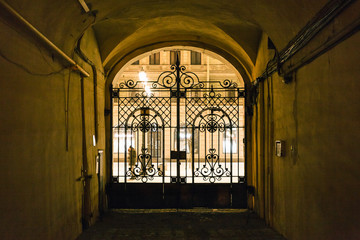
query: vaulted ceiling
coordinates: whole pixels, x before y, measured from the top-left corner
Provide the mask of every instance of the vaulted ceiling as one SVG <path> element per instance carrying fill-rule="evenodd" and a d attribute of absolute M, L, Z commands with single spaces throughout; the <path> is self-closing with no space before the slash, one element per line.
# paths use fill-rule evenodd
<path fill-rule="evenodd" d="M 185 0 L 90 0 L 85 1 L 92 12 L 85 14 L 77 0 L 52 1 L 44 0 L 39 0 L 35 3 L 21 0 L 11 0 L 7 1 L 35 26 L 66 51 L 72 52 L 76 42 L 85 30 L 92 26 L 95 31 L 105 71 L 113 76 L 127 61 L 140 54 L 153 49 L 175 45 L 194 46 L 210 50 L 219 54 L 227 59 L 245 74 L 250 75 L 256 59 L 259 42 L 263 32 L 269 36 L 280 51 L 288 42 L 321 8 L 327 1 L 299 0 L 224 0 L 220 1 L 206 0 L 199 0 L 195 1 Z"/>
<path fill-rule="evenodd" d="M 256 60 L 259 41 L 263 32 L 269 35 L 279 50 L 284 47 L 287 43 L 327 1 L 284 1 L 280 0 L 272 1 L 259 0 L 251 1 L 237 0 L 213 1 L 209 0 L 191 1 L 172 1 L 160 0 L 156 1 L 138 0 L 126 1 L 110 0 L 108 1 L 87 1 L 97 15 L 94 27 L 98 41 L 103 62 L 106 70 L 114 69 L 115 73 L 122 66 L 121 62 L 126 62 L 131 58 L 146 51 L 165 46 L 178 45 L 194 46 L 208 49 L 222 55 L 233 63 L 240 62 L 243 69 L 243 74 L 250 74 Z"/>

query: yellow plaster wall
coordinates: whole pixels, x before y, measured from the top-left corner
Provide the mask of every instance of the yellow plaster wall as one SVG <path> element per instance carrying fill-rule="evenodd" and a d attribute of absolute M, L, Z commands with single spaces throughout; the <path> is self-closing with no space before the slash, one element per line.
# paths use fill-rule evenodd
<path fill-rule="evenodd" d="M 258 98 L 257 111 L 252 120 L 253 156 L 253 175 L 252 182 L 255 186 L 257 203 L 254 209 L 262 216 L 277 230 L 289 239 L 325 239 L 358 239 L 360 233 L 359 215 L 358 217 L 360 197 L 360 177 L 358 173 L 360 168 L 358 144 L 360 139 L 360 109 L 358 104 L 360 84 L 356 77 L 360 74 L 358 66 L 360 58 L 358 47 L 360 34 L 357 33 L 311 63 L 298 70 L 290 84 L 284 84 L 281 77 L 275 74 L 260 85 L 260 94 Z M 263 37 L 255 72 L 260 72 L 264 70 L 266 61 L 273 54 L 273 50 L 267 51 L 265 37 Z M 286 152 L 284 157 L 276 157 L 274 151 L 275 140 L 284 140 L 286 145 Z M 254 131 L 257 125 L 258 131 Z"/>
<path fill-rule="evenodd" d="M 0 25 L 0 36 L 6 36 L 0 39 L 0 140 L 1 144 L 0 149 L 0 190 L 1 194 L 0 203 L 0 239 L 73 239 L 81 232 L 82 202 L 82 183 L 75 180 L 81 175 L 82 157 L 81 91 L 80 86 L 80 78 L 78 74 L 66 69 L 57 56 L 47 49 L 19 26 L 11 22 L 1 20 Z M 94 174 L 96 148 L 104 149 L 104 121 L 103 116 L 104 94 L 104 79 L 100 72 L 98 76 L 99 132 L 98 146 L 91 147 L 93 105 L 92 84 L 92 77 L 85 79 L 86 136 L 87 140 L 87 152 L 90 169 L 90 174 Z M 94 36 L 91 32 L 85 36 L 87 44 L 82 47 L 83 51 L 95 62 L 99 64 L 100 58 Z M 97 207 L 97 180 L 95 175 L 91 181 L 91 207 L 95 220 Z M 69 139 L 68 152 L 66 148 L 66 135 L 65 112 L 67 100 L 69 118 L 68 127 Z M 79 61 L 91 73 L 91 69 Z"/>
<path fill-rule="evenodd" d="M 91 225 L 97 220 L 99 212 L 98 213 L 99 191 L 98 193 L 99 185 L 96 173 L 96 156 L 99 150 L 105 150 L 105 121 L 104 116 L 105 94 L 105 84 L 104 71 L 102 67 L 101 61 L 96 39 L 93 30 L 90 29 L 85 32 L 80 45 L 81 49 L 88 58 L 92 62 L 96 65 L 97 77 L 97 119 L 98 135 L 96 139 L 96 146 L 93 145 L 93 136 L 96 135 L 95 130 L 94 89 L 93 74 L 91 66 L 78 57 L 76 58 L 80 65 L 84 67 L 89 74 L 90 72 L 90 77 L 84 78 L 84 104 L 85 108 L 86 150 L 86 157 L 88 164 L 88 174 L 92 176 L 90 183 L 90 189 L 88 202 L 89 206 L 88 213 Z M 105 175 L 105 168 L 101 169 L 103 175 Z M 106 163 L 105 161 L 106 157 L 104 154 L 104 158 L 103 167 Z M 105 187 L 105 183 L 103 183 L 103 190 Z"/>

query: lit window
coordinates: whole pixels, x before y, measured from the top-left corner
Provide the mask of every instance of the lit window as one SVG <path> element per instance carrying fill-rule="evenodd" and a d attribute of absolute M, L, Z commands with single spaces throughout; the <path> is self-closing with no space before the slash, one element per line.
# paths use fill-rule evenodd
<path fill-rule="evenodd" d="M 176 65 L 177 55 L 179 59 L 179 63 L 181 60 L 181 56 L 180 51 L 170 51 L 170 63 L 171 65 L 175 65 L 175 63 Z"/>
<path fill-rule="evenodd" d="M 232 129 L 232 132 L 230 128 L 226 128 L 223 135 L 223 153 L 237 153 L 237 129 L 235 128 Z"/>
<path fill-rule="evenodd" d="M 147 144 L 148 142 L 148 150 L 152 157 L 153 158 L 161 158 L 161 130 L 160 128 L 155 131 L 156 132 L 150 131 L 147 135 L 148 139 Z"/>
<path fill-rule="evenodd" d="M 182 125 L 180 129 L 180 151 L 186 151 L 186 153 L 191 153 L 192 149 L 192 144 L 193 138 L 194 140 L 194 153 L 196 153 L 198 152 L 199 140 L 198 142 L 199 137 L 199 133 L 198 129 L 194 129 L 194 138 L 192 136 L 192 129 L 190 128 L 185 129 L 185 125 Z M 177 143 L 177 129 L 174 129 L 174 149 L 176 149 Z"/>
<path fill-rule="evenodd" d="M 201 65 L 201 53 L 195 51 L 191 51 L 191 64 L 194 65 Z"/>
<path fill-rule="evenodd" d="M 149 56 L 149 64 L 152 65 L 159 65 L 160 63 L 160 52 L 152 54 Z"/>
<path fill-rule="evenodd" d="M 125 147 L 129 148 L 131 146 L 135 146 L 135 140 L 134 133 L 130 133 L 130 131 L 127 131 L 127 134 L 125 134 L 125 129 L 123 128 L 114 128 L 113 135 L 113 153 L 125 153 Z M 125 144 L 125 138 L 126 140 L 126 147 Z"/>

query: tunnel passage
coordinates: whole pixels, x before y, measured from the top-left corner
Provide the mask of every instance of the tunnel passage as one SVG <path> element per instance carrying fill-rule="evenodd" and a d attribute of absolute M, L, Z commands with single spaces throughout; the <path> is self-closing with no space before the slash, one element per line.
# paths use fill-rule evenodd
<path fill-rule="evenodd" d="M 135 57 L 155 49 L 177 45 L 196 47 L 214 52 L 227 59 L 243 77 L 245 88 L 250 87 L 257 96 L 246 110 L 254 115 L 249 120 L 247 140 L 247 182 L 254 186 L 254 195 L 247 203 L 269 224 L 290 239 L 352 239 L 358 237 L 358 204 L 359 168 L 359 132 L 358 81 L 353 80 L 359 75 L 359 1 L 353 0 L 296 0 L 252 1 L 234 0 L 217 1 L 205 0 L 193 1 L 123 0 L 85 0 L 87 11 L 75 0 L 54 1 L 40 0 L 35 2 L 19 0 L 1 0 L 0 42 L 1 140 L 2 200 L 0 233 L 4 239 L 73 239 L 80 234 L 82 227 L 93 224 L 106 206 L 106 184 L 112 183 L 112 147 L 111 100 L 110 87 L 116 74 Z M 284 141 L 285 155 L 274 155 L 274 143 Z M 103 174 L 104 181 L 98 181 L 97 175 Z M 98 169 L 97 158 L 103 165 Z M 104 157 L 97 156 L 103 149 Z M 6 4 L 10 5 L 15 11 L 9 10 Z M 268 45 L 268 36 L 273 44 Z"/>

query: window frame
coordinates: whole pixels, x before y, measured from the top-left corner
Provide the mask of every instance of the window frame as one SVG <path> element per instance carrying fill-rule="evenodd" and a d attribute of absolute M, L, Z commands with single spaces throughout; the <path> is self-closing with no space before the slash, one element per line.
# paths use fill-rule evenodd
<path fill-rule="evenodd" d="M 201 62 L 201 53 L 196 51 L 192 51 L 191 49 L 191 65 L 199 65 L 203 64 Z"/>
<path fill-rule="evenodd" d="M 222 150 L 223 154 L 230 154 L 230 153 L 234 154 L 238 153 L 238 128 L 234 127 L 232 129 L 232 134 L 233 136 L 227 136 L 228 133 L 230 135 L 230 127 L 226 127 L 224 132 L 223 133 L 223 137 L 222 141 L 223 145 Z M 232 144 L 232 150 L 231 152 L 231 148 L 227 146 L 231 145 L 231 138 L 233 139 Z"/>
<path fill-rule="evenodd" d="M 175 65 L 176 63 L 176 57 L 178 53 L 179 61 L 180 63 L 181 61 L 181 51 L 177 50 L 170 50 L 170 65 Z"/>
<path fill-rule="evenodd" d="M 160 65 L 160 52 L 155 53 L 151 54 L 149 56 L 149 65 Z"/>

